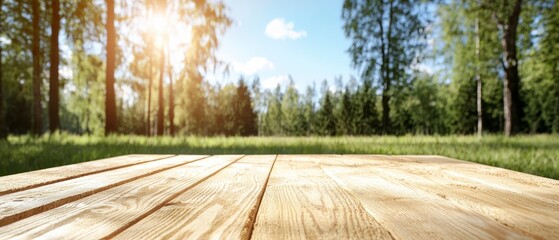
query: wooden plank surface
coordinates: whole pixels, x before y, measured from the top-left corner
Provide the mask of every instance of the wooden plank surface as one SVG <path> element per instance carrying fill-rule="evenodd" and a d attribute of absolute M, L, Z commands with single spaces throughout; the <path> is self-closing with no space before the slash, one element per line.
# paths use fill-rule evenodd
<path fill-rule="evenodd" d="M 205 156 L 181 156 L 153 161 L 128 167 L 72 179 L 22 191 L 0 196 L 0 227 L 27 217 L 46 211 L 59 206 L 110 188 L 171 168 L 191 162 Z"/>
<path fill-rule="evenodd" d="M 0 239 L 7 239 L 15 237 L 29 239 L 90 239 L 109 238 L 162 207 L 178 195 L 239 159 L 240 155 L 226 155 L 207 158 L 161 172 L 99 193 L 64 205 L 46 212 L 27 218 L 5 227 L 0 234 Z M 179 156 L 177 158 L 189 159 L 193 157 Z"/>
<path fill-rule="evenodd" d="M 370 215 L 366 211 L 352 195 L 343 189 L 324 173 L 320 166 L 312 161 L 309 156 L 295 156 L 279 155 L 273 169 L 257 216 L 252 238 L 257 239 L 378 239 L 392 239 L 391 235 Z"/>
<path fill-rule="evenodd" d="M 126 155 L 122 156 L 105 159 L 87 162 L 35 171 L 17 174 L 1 177 L 2 181 L 0 185 L 0 196 L 3 195 L 15 192 L 45 185 L 70 179 L 115 169 L 156 160 L 173 156 L 174 155 Z"/>
<path fill-rule="evenodd" d="M 269 175 L 276 156 L 272 155 L 260 156 L 256 155 L 244 157 L 227 168 L 198 185 L 182 194 L 163 207 L 115 237 L 116 239 L 248 239 L 252 230 L 253 223 Z"/>
<path fill-rule="evenodd" d="M 396 175 L 385 166 L 386 162 L 380 161 L 363 160 L 359 158 L 351 159 L 340 157 L 316 159 L 325 172 L 343 187 L 359 199 L 368 212 L 381 222 L 396 239 L 502 239 L 509 238 L 520 239 L 528 237 L 503 225 L 486 216 L 477 213 L 459 204 L 447 200 L 439 196 L 424 191 L 406 183 L 406 179 Z M 395 165 L 402 164 L 392 160 L 389 164 Z M 381 159 L 380 156 L 372 159 Z"/>
<path fill-rule="evenodd" d="M 440 156 L 332 155 L 263 155 L 255 156 L 231 155 L 199 156 L 132 155 L 14 175 L 0 178 L 0 239 L 94 239 L 103 238 L 136 239 L 170 238 L 175 239 L 195 238 L 208 239 L 394 239 L 555 239 L 559 234 L 559 181 Z"/>
<path fill-rule="evenodd" d="M 533 182 L 517 181 L 521 179 L 532 179 L 534 176 L 496 168 L 488 167 L 461 161 L 452 165 L 431 162 L 420 157 L 400 157 L 406 161 L 396 168 L 388 167 L 393 175 L 405 180 L 406 184 L 415 188 L 435 194 L 446 200 L 465 206 L 472 211 L 496 220 L 496 221 L 525 235 L 536 238 L 551 238 L 559 235 L 559 198 L 552 198 L 559 190 L 559 186 L 554 189 L 548 186 L 554 182 L 543 178 Z M 506 174 L 506 178 L 494 176 L 495 172 L 499 174 Z"/>

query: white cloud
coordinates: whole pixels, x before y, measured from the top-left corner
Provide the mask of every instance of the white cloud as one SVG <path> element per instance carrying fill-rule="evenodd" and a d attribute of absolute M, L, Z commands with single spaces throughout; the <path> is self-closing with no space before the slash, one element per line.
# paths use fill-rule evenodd
<path fill-rule="evenodd" d="M 278 75 L 280 76 L 275 76 L 269 77 L 263 80 L 262 83 L 262 87 L 265 89 L 272 89 L 276 88 L 278 84 L 281 85 L 283 85 L 287 83 L 289 79 L 290 78 L 286 75 Z"/>
<path fill-rule="evenodd" d="M 294 22 L 286 22 L 284 18 L 275 18 L 267 24 L 265 30 L 265 34 L 269 37 L 275 39 L 297 39 L 303 37 L 307 35 L 306 31 L 294 31 Z"/>
<path fill-rule="evenodd" d="M 235 72 L 237 72 L 241 73 L 245 75 L 252 75 L 260 71 L 265 70 L 270 70 L 274 69 L 274 64 L 269 60 L 263 57 L 253 57 L 249 61 L 242 63 L 244 62 L 233 62 L 233 68 Z"/>

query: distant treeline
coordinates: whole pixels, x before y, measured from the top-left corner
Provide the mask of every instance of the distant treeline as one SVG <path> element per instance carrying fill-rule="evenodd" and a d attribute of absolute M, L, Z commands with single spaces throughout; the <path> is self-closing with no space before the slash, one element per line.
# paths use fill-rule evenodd
<path fill-rule="evenodd" d="M 222 1 L 176 0 L 114 1 L 78 0 L 26 1 L 0 0 L 0 139 L 9 134 L 36 134 L 61 130 L 79 134 L 200 135 L 362 135 L 385 134 L 445 134 L 502 133 L 506 135 L 521 133 L 559 133 L 559 0 L 495 0 L 441 1 L 402 0 L 386 1 L 345 0 L 341 9 L 345 34 L 351 41 L 348 51 L 359 77 L 335 78 L 332 87 L 326 81 L 318 88 L 314 84 L 303 91 L 298 91 L 295 84 L 299 79 L 290 79 L 289 84 L 272 89 L 262 89 L 259 78 L 251 76 L 229 84 L 210 84 L 205 77 L 211 72 L 224 70 L 227 65 L 216 58 L 215 53 L 222 35 L 232 22 Z M 141 20 L 173 15 L 194 33 L 184 41 L 185 48 L 173 49 L 161 42 L 164 33 L 159 29 L 140 24 Z M 427 71 L 419 66 L 426 60 L 436 63 L 435 71 Z M 181 63 L 170 64 L 170 55 L 177 52 L 184 55 Z"/>

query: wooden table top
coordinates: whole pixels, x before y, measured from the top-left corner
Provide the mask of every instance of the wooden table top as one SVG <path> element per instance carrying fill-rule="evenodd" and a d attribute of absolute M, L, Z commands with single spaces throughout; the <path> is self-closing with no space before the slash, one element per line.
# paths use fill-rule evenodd
<path fill-rule="evenodd" d="M 89 239 L 107 238 L 122 239 L 151 239 L 156 238 L 185 239 L 214 238 L 237 239 L 432 239 L 557 239 L 559 235 L 559 181 L 439 156 L 333 155 L 222 155 L 210 156 L 188 155 L 128 155 L 113 158 L 7 176 L 0 178 L 0 238 Z"/>

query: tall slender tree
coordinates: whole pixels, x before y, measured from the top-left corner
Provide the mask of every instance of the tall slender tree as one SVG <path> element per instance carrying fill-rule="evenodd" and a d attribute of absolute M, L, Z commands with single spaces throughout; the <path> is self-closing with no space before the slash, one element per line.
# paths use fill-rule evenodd
<path fill-rule="evenodd" d="M 60 4 L 59 0 L 52 0 L 51 9 L 52 7 L 51 24 L 51 37 L 50 60 L 50 71 L 49 94 L 49 128 L 52 133 L 60 128 L 59 111 L 59 44 L 60 20 Z"/>
<path fill-rule="evenodd" d="M 483 108 L 482 104 L 483 100 L 483 84 L 481 80 L 481 70 L 479 66 L 480 62 L 480 49 L 481 41 L 480 43 L 479 18 L 479 13 L 476 13 L 476 25 L 475 30 L 476 44 L 476 67 L 477 97 L 476 101 L 477 109 L 477 134 L 480 138 L 483 133 Z"/>
<path fill-rule="evenodd" d="M 517 35 L 520 16 L 522 9 L 522 0 L 514 0 L 511 4 L 506 0 L 496 1 L 492 0 L 488 0 L 483 3 L 482 8 L 486 8 L 491 11 L 493 18 L 499 29 L 502 49 L 502 57 L 501 64 L 505 74 L 503 81 L 503 94 L 504 116 L 505 121 L 504 128 L 505 135 L 509 136 L 516 133 L 521 130 L 522 108 L 520 94 L 520 77 L 518 69 L 519 60 L 517 50 Z"/>
<path fill-rule="evenodd" d="M 322 103 L 318 112 L 319 118 L 319 130 L 322 135 L 332 136 L 336 136 L 336 125 L 335 118 L 333 112 L 333 105 L 332 98 L 331 94 L 329 90 L 325 91 Z"/>
<path fill-rule="evenodd" d="M 391 133 L 390 112 L 390 99 L 394 95 L 393 86 L 404 82 L 406 77 L 405 70 L 410 68 L 413 62 L 418 59 L 417 53 L 421 50 L 424 45 L 423 39 L 424 35 L 424 24 L 419 16 L 420 12 L 418 10 L 421 3 L 419 0 L 344 0 L 342 16 L 345 21 L 344 28 L 347 37 L 351 38 L 352 43 L 348 51 L 351 55 L 353 65 L 361 70 L 362 78 L 367 79 L 377 78 L 382 92 L 382 133 Z"/>
<path fill-rule="evenodd" d="M 117 131 L 117 124 L 116 101 L 115 91 L 114 86 L 115 82 L 115 78 L 114 74 L 115 72 L 116 44 L 115 17 L 115 5 L 114 0 L 106 0 L 107 10 L 106 29 L 107 33 L 106 70 L 106 75 L 105 86 L 106 90 L 105 109 L 105 135 L 108 135 Z"/>
<path fill-rule="evenodd" d="M 3 46 L 1 42 L 0 43 L 0 140 L 8 138 L 7 137 L 7 133 L 5 117 L 4 102 L 3 78 Z M 3 0 L 0 0 L 0 29 L 4 30 L 4 19 L 3 4 Z"/>
<path fill-rule="evenodd" d="M 153 51 L 151 48 L 151 42 L 152 41 L 148 40 L 148 50 L 147 48 L 149 61 L 148 64 L 149 71 L 148 76 L 148 82 L 149 80 L 148 87 L 147 110 L 146 115 L 147 113 L 146 130 L 146 134 L 151 137 L 151 106 L 153 78 Z"/>
<path fill-rule="evenodd" d="M 164 113 L 164 99 L 163 92 L 164 86 L 163 81 L 165 73 L 165 54 L 163 48 L 161 48 L 160 56 L 159 61 L 160 66 L 159 67 L 159 74 L 158 95 L 158 102 L 157 121 L 157 125 L 156 132 L 157 130 L 157 135 L 162 136 L 164 133 L 164 120 L 165 122 Z"/>
<path fill-rule="evenodd" d="M 167 47 L 167 52 L 168 52 L 167 56 L 168 68 L 167 66 L 168 71 L 169 83 L 169 105 L 168 109 L 169 129 L 169 134 L 172 136 L 176 135 L 175 134 L 174 113 L 175 104 L 174 103 L 174 99 L 173 78 L 173 71 L 172 66 L 170 62 L 170 49 L 171 48 Z"/>
<path fill-rule="evenodd" d="M 41 113 L 42 109 L 41 104 L 41 62 L 40 39 L 40 10 L 41 8 L 39 0 L 32 0 L 32 47 L 33 69 L 33 125 L 32 132 L 35 136 L 41 134 L 42 130 L 42 120 Z"/>

